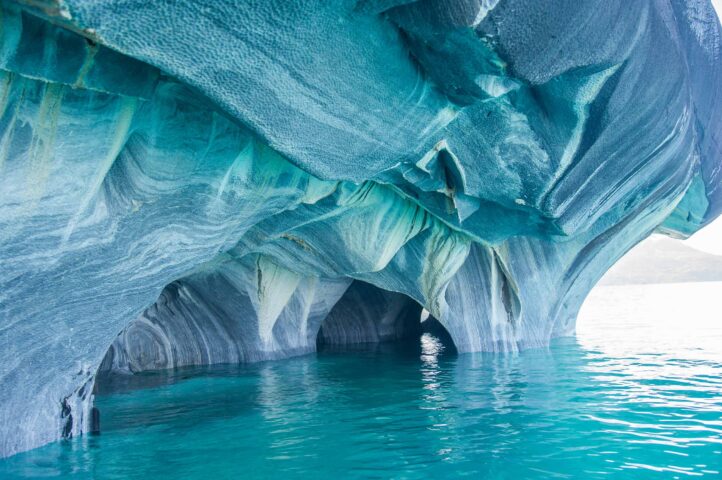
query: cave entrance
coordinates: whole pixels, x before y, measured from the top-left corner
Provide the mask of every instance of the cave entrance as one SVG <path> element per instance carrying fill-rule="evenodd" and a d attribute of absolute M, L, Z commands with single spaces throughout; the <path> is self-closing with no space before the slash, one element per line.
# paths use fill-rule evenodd
<path fill-rule="evenodd" d="M 365 282 L 355 280 L 336 304 L 320 326 L 316 341 L 317 351 L 322 352 L 352 350 L 389 347 L 415 353 L 432 344 L 438 352 L 452 353 L 456 352 L 451 336 L 442 324 L 434 318 L 414 300 L 404 294 L 384 290 Z"/>
<path fill-rule="evenodd" d="M 165 386 L 193 377 L 251 375 L 278 367 L 265 367 L 243 355 L 234 354 L 242 348 L 250 352 L 257 326 L 250 317 L 239 317 L 237 313 L 246 300 L 240 292 L 217 288 L 224 294 L 214 301 L 215 308 L 204 317 L 190 309 L 191 301 L 197 297 L 187 284 L 175 282 L 165 289 L 156 303 L 122 331 L 110 347 L 96 374 L 94 394 L 108 397 L 116 393 Z M 425 365 L 457 352 L 446 328 L 411 298 L 403 294 L 384 290 L 366 282 L 355 280 L 337 296 L 329 295 L 328 286 L 323 292 L 334 299 L 339 298 L 322 321 L 316 320 L 321 316 L 308 315 L 306 324 L 312 347 L 299 353 L 312 353 L 314 339 L 317 352 L 343 355 L 361 353 L 382 354 L 386 362 L 400 360 L 405 363 L 422 361 Z M 89 431 L 100 432 L 100 411 L 94 407 Z M 296 356 L 293 350 L 287 355 L 260 359 L 270 360 Z M 196 361 L 179 364 L 177 358 L 188 358 Z M 218 279 L 214 284 L 206 279 L 206 284 L 223 286 Z M 289 314 L 304 310 L 294 307 Z M 235 318 L 225 312 L 236 312 Z M 244 328 L 249 322 L 253 328 Z M 214 357 L 224 361 L 213 362 Z"/>

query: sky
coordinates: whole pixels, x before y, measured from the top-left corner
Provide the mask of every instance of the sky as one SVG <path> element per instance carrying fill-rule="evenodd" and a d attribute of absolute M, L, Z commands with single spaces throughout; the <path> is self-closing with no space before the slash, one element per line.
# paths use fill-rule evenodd
<path fill-rule="evenodd" d="M 693 235 L 688 239 L 684 241 L 684 243 L 698 250 L 717 255 L 722 255 L 722 215 L 714 221 Z"/>

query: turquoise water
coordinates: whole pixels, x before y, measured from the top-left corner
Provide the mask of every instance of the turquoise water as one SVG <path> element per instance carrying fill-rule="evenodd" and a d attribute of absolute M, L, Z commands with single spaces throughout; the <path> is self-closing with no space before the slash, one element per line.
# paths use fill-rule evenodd
<path fill-rule="evenodd" d="M 454 355 L 429 333 L 409 345 L 325 352 L 289 360 L 243 366 L 180 370 L 101 382 L 96 403 L 101 412 L 102 434 L 56 443 L 0 461 L 0 479 L 28 476 L 111 479 L 340 478 L 616 478 L 720 478 L 722 469 L 722 324 L 716 317 L 722 292 L 721 284 L 706 284 L 679 300 L 680 291 L 691 286 L 624 287 L 606 287 L 604 295 L 593 296 L 583 310 L 577 339 L 557 340 L 549 350 L 526 351 L 515 355 Z M 622 307 L 630 302 L 648 313 Z"/>

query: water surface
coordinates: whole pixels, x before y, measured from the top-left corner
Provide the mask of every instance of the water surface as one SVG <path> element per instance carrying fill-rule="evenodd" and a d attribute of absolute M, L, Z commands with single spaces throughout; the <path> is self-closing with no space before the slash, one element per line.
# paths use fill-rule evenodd
<path fill-rule="evenodd" d="M 501 479 L 540 478 L 718 478 L 722 476 L 722 313 L 722 283 L 611 287 L 595 290 L 581 314 L 578 338 L 557 340 L 549 350 L 526 351 L 515 355 L 451 355 L 437 337 L 427 334 L 413 344 L 326 352 L 294 359 L 243 366 L 226 366 L 150 374 L 100 383 L 96 403 L 101 412 L 102 434 L 60 442 L 0 461 L 0 479 L 28 476 L 112 479 L 339 478 L 478 478 Z"/>

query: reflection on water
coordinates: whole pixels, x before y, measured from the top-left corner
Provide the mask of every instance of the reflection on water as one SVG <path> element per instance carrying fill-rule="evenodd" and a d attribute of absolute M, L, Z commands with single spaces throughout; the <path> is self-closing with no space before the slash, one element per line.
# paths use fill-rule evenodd
<path fill-rule="evenodd" d="M 438 338 L 427 333 L 414 345 L 328 351 L 296 359 L 245 366 L 230 366 L 149 374 L 103 382 L 97 401 L 102 417 L 102 435 L 50 445 L 0 462 L 0 478 L 27 475 L 56 475 L 66 478 L 433 478 L 469 475 L 475 478 L 680 478 L 688 476 L 719 477 L 722 470 L 722 324 L 716 320 L 718 296 L 722 300 L 720 284 L 706 284 L 707 294 L 684 292 L 690 285 L 641 291 L 642 287 L 611 287 L 605 296 L 591 298 L 582 315 L 578 339 L 562 339 L 547 350 L 526 351 L 516 355 L 453 355 Z M 630 297 L 640 309 L 653 300 L 651 322 L 633 309 L 621 306 Z M 706 303 L 680 309 L 662 306 L 680 297 Z M 661 326 L 684 324 L 672 334 Z"/>

